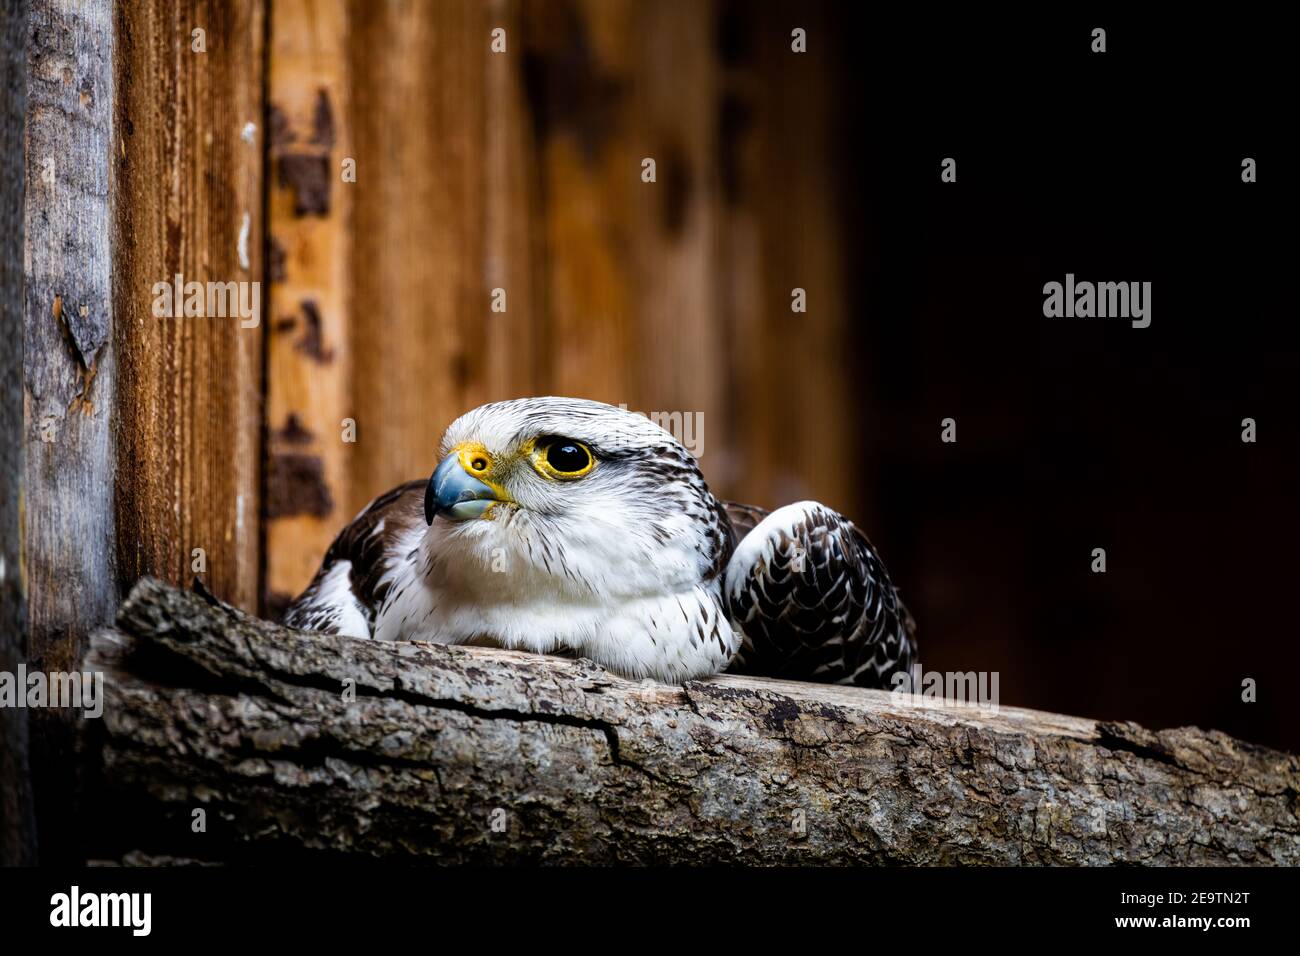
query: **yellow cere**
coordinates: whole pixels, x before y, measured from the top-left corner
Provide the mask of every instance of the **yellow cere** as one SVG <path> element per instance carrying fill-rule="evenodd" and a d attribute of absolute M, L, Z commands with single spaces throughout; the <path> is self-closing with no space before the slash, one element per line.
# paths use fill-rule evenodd
<path fill-rule="evenodd" d="M 466 472 L 489 487 L 500 501 L 513 503 L 513 499 L 500 483 L 494 480 L 493 476 L 501 473 L 502 469 L 501 464 L 489 453 L 484 445 L 478 442 L 463 442 L 454 447 L 452 451 Z"/>

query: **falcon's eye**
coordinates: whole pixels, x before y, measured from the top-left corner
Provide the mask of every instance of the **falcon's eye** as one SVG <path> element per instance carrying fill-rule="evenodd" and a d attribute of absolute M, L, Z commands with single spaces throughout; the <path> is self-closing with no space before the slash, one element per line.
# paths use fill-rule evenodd
<path fill-rule="evenodd" d="M 582 471 L 590 464 L 591 458 L 590 454 L 585 447 L 576 442 L 555 442 L 546 449 L 546 461 L 557 471 L 563 473 L 576 473 Z"/>
<path fill-rule="evenodd" d="M 568 479 L 581 477 L 589 472 L 594 465 L 594 457 L 587 446 L 575 440 L 559 438 L 543 445 L 535 459 L 541 471 L 553 478 Z"/>

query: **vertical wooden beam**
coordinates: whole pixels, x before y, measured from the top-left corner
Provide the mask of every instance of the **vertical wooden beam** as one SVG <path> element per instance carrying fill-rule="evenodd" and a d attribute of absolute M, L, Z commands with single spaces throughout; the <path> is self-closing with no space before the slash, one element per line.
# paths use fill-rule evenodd
<path fill-rule="evenodd" d="M 0 0 L 0 342 L 11 343 L 0 350 L 0 673 L 14 675 L 26 656 L 26 599 L 23 562 L 24 413 L 23 408 L 23 367 L 24 142 L 26 98 L 25 50 L 28 10 L 27 0 Z M 28 720 L 25 708 L 0 707 L 0 866 L 30 865 L 36 862 L 36 839 L 30 776 Z"/>
<path fill-rule="evenodd" d="M 348 458 L 353 508 L 397 483 L 432 471 L 441 432 L 469 401 L 484 397 L 491 351 L 511 347 L 499 321 L 489 311 L 489 288 L 484 248 L 488 219 L 485 166 L 488 104 L 486 98 L 491 21 L 490 8 L 476 2 L 374 7 L 353 2 L 349 46 L 358 169 L 354 206 L 355 262 L 349 293 L 356 320 L 351 327 L 349 344 L 354 357 L 352 396 L 361 433 Z M 507 295 L 508 309 L 521 310 L 528 297 L 515 287 Z M 506 312 L 511 327 L 521 318 L 517 312 Z"/>
<path fill-rule="evenodd" d="M 543 380 L 533 262 L 532 162 L 524 90 L 523 17 L 517 1 L 495 0 L 490 4 L 467 2 L 377 9 L 353 1 L 349 41 L 351 105 L 359 173 L 353 203 L 354 267 L 348 291 L 353 313 L 348 340 L 354 359 L 349 389 L 362 434 L 349 451 L 349 509 L 355 510 L 392 485 L 431 472 L 442 432 L 457 415 L 483 402 L 531 394 Z M 492 30 L 505 29 L 505 53 L 491 52 Z M 506 312 L 492 312 L 492 289 L 504 289 Z M 383 44 L 385 57 L 372 53 Z"/>
<path fill-rule="evenodd" d="M 284 0 L 273 4 L 269 42 L 269 142 L 268 225 L 271 253 L 267 362 L 266 557 L 264 607 L 275 618 L 312 577 L 335 534 L 351 516 L 343 419 L 361 420 L 367 427 L 356 437 L 369 441 L 369 421 L 351 402 L 348 387 L 352 359 L 347 288 L 352 267 L 350 222 L 354 189 L 351 176 L 380 176 L 378 158 L 368 156 L 344 175 L 344 161 L 355 160 L 349 104 L 347 41 L 350 26 L 345 0 Z M 383 310 L 375 316 L 371 332 L 383 330 Z"/>
<path fill-rule="evenodd" d="M 701 462 L 710 477 L 726 476 L 725 444 L 730 425 L 721 418 L 729 348 L 716 314 L 719 271 L 716 246 L 715 87 L 712 4 L 675 2 L 645 5 L 618 0 L 566 0 L 528 4 L 529 92 L 537 138 L 545 247 L 546 337 L 550 391 L 596 398 L 646 413 L 660 413 L 680 438 L 704 453 Z M 655 182 L 643 182 L 643 161 L 654 160 Z"/>
<path fill-rule="evenodd" d="M 640 167 L 645 142 L 629 102 L 635 78 L 636 8 L 629 0 L 559 0 L 547 2 L 530 1 L 525 7 L 527 86 L 537 148 L 544 313 L 541 317 L 547 360 L 545 390 L 558 395 L 575 395 L 635 407 L 638 396 L 629 393 L 628 382 L 635 335 L 635 244 L 641 241 L 632 219 L 635 207 L 653 187 L 640 183 Z"/>
<path fill-rule="evenodd" d="M 23 371 L 26 422 L 25 447 L 24 555 L 28 616 L 27 667 L 45 672 L 78 670 L 89 630 L 113 619 L 117 601 L 113 496 L 116 357 L 113 346 L 111 172 L 115 50 L 110 7 L 63 0 L 32 0 L 26 30 L 27 76 Z M 30 713 L 31 765 L 41 862 L 72 860 L 77 782 L 73 711 L 41 708 Z"/>
<path fill-rule="evenodd" d="M 460 322 L 471 354 L 481 356 L 481 379 L 471 375 L 462 401 L 467 409 L 484 402 L 544 394 L 549 363 L 542 339 L 541 317 L 543 304 L 538 288 L 536 161 L 525 86 L 524 14 L 519 0 L 491 0 L 486 20 L 476 22 L 478 30 L 504 29 L 507 41 L 504 52 L 488 52 L 484 59 L 485 87 L 480 107 L 485 127 L 483 276 L 489 293 L 498 288 L 507 292 L 507 312 L 492 311 L 464 316 Z M 476 30 L 467 40 L 472 43 L 488 43 Z"/>
<path fill-rule="evenodd" d="M 718 186 L 716 257 L 718 272 L 714 313 L 726 356 L 722 378 L 722 428 L 712 428 L 711 443 L 725 445 L 725 464 L 714 491 L 736 500 L 771 506 L 782 504 L 771 495 L 767 459 L 771 454 L 753 398 L 763 384 L 765 348 L 762 339 L 765 307 L 761 276 L 763 228 L 759 207 L 765 189 L 760 160 L 760 104 L 755 49 L 764 17 L 739 0 L 723 0 L 718 4 L 713 32 L 717 57 L 717 96 L 715 102 L 715 157 Z"/>
<path fill-rule="evenodd" d="M 114 87 L 111 13 L 105 5 L 87 5 L 65 0 L 35 0 L 28 23 L 24 366 L 28 427 L 26 438 L 26 568 L 30 631 L 28 651 L 33 665 L 48 670 L 74 670 L 90 627 L 111 621 L 117 601 L 112 500 L 114 360 L 111 344 L 110 157 Z"/>
<path fill-rule="evenodd" d="M 832 36 L 834 20 L 824 3 L 766 5 L 724 4 L 721 45 L 726 63 L 719 119 L 726 203 L 721 234 L 726 273 L 722 311 L 732 355 L 728 418 L 741 442 L 733 491 L 744 498 L 771 507 L 803 498 L 817 498 L 860 520 L 867 496 L 858 466 L 866 422 L 860 420 L 855 394 L 866 385 L 855 378 L 849 287 L 841 251 L 848 240 L 838 198 L 844 189 L 837 123 L 851 121 L 833 110 L 840 44 Z M 791 51 L 791 31 L 798 26 L 808 31 L 807 53 Z M 806 290 L 807 312 L 790 310 L 794 288 Z"/>
<path fill-rule="evenodd" d="M 129 581 L 145 573 L 187 583 L 196 572 L 214 592 L 242 607 L 255 609 L 259 578 L 262 340 L 266 300 L 264 285 L 255 287 L 262 311 L 255 327 L 239 317 L 155 317 L 155 285 L 181 275 L 185 283 L 262 283 L 263 56 L 264 0 L 144 0 L 116 5 L 117 122 L 112 150 L 117 191 L 114 302 L 118 317 L 114 339 L 120 368 L 116 426 L 120 467 L 117 484 L 118 550 L 122 579 Z"/>
<path fill-rule="evenodd" d="M 780 504 L 806 497 L 819 498 L 855 516 L 866 493 L 856 469 L 863 429 L 875 426 L 856 413 L 855 391 L 866 383 L 856 381 L 848 290 L 841 251 L 849 241 L 838 213 L 845 184 L 837 180 L 841 169 L 835 125 L 845 119 L 836 109 L 836 57 L 842 48 L 833 35 L 837 22 L 824 3 L 790 6 L 785 16 L 768 19 L 760 46 L 762 61 L 762 99 L 772 114 L 764 135 L 763 254 L 764 298 L 768 319 L 764 340 L 769 349 L 759 390 L 766 399 L 765 420 L 771 470 L 770 494 Z M 791 27 L 802 26 L 815 41 L 805 54 L 791 51 Z M 807 312 L 792 312 L 792 290 L 797 287 L 807 291 Z"/>
<path fill-rule="evenodd" d="M 628 244 L 634 293 L 626 368 L 630 408 L 654 415 L 694 452 L 714 490 L 723 493 L 731 481 L 729 444 L 736 430 L 722 417 L 724 387 L 732 355 L 717 314 L 717 284 L 721 274 L 715 237 L 719 194 L 716 161 L 715 102 L 717 98 L 713 4 L 708 2 L 637 4 L 631 31 L 636 80 L 631 88 L 626 136 L 633 153 L 630 174 L 637 179 L 631 207 L 632 241 Z M 643 156 L 656 159 L 656 183 L 646 185 L 638 180 Z"/>

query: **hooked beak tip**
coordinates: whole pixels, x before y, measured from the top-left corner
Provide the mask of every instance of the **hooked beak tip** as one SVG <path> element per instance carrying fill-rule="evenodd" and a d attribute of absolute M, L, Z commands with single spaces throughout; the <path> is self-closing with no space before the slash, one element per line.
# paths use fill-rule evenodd
<path fill-rule="evenodd" d="M 454 521 L 461 521 L 480 516 L 499 500 L 497 493 L 488 485 L 471 475 L 463 468 L 455 455 L 451 455 L 441 462 L 432 475 L 426 488 L 424 510 L 427 525 L 431 526 L 434 519 L 440 515 Z"/>

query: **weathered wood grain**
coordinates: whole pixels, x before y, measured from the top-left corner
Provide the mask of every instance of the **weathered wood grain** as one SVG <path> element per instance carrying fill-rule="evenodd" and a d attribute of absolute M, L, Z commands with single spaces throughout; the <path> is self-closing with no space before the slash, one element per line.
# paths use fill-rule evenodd
<path fill-rule="evenodd" d="M 267 315 L 254 327 L 244 327 L 239 317 L 158 318 L 153 315 L 154 285 L 180 274 L 186 282 L 262 282 L 263 1 L 146 0 L 115 5 L 117 97 L 112 154 L 116 187 L 113 297 L 119 378 L 114 420 L 120 467 L 116 487 L 117 536 L 66 534 L 82 553 L 116 553 L 124 581 L 149 573 L 174 581 L 189 581 L 195 569 L 195 549 L 202 549 L 206 569 L 198 574 L 215 592 L 243 607 L 255 608 L 258 591 L 262 397 L 262 337 Z M 206 52 L 195 51 L 195 30 L 202 30 Z"/>
<path fill-rule="evenodd" d="M 264 603 L 273 615 L 309 582 L 339 527 L 358 510 L 348 508 L 347 445 L 343 440 L 343 419 L 356 417 L 349 385 L 354 354 L 349 341 L 350 304 L 347 285 L 353 268 L 351 220 L 356 184 L 344 180 L 343 163 L 354 156 L 347 56 L 349 25 L 345 0 L 289 0 L 272 6 L 269 39 L 269 134 L 268 227 L 272 260 L 269 264 L 266 402 L 267 418 Z M 374 316 L 376 332 L 383 316 Z"/>
<path fill-rule="evenodd" d="M 489 291 L 503 288 L 507 293 L 507 312 L 488 312 L 485 321 L 471 315 L 469 324 L 471 354 L 480 364 L 482 379 L 468 378 L 464 400 L 471 407 L 489 401 L 545 393 L 553 388 L 548 379 L 549 360 L 542 323 L 543 305 L 539 287 L 538 208 L 537 164 L 524 70 L 524 14 L 519 0 L 492 0 L 486 7 L 485 27 L 506 30 L 507 51 L 485 55 L 484 124 L 484 282 Z"/>
<path fill-rule="evenodd" d="M 27 27 L 24 380 L 26 401 L 26 572 L 30 630 L 28 656 L 48 670 L 69 670 L 80 658 L 89 629 L 110 620 L 118 600 L 113 499 L 115 361 L 112 343 L 110 171 L 114 96 L 112 11 L 106 5 L 42 0 L 31 4 Z"/>
<path fill-rule="evenodd" d="M 725 283 L 719 321 L 736 350 L 728 373 L 729 391 L 725 420 L 737 447 L 729 479 L 735 483 L 734 496 L 770 507 L 810 497 L 830 503 L 869 530 L 879 525 L 865 507 L 874 498 L 860 470 L 866 446 L 883 423 L 862 418 L 873 406 L 871 381 L 862 379 L 861 351 L 854 348 L 855 327 L 869 318 L 854 314 L 854 277 L 846 274 L 845 250 L 868 239 L 848 217 L 855 188 L 852 156 L 844 154 L 845 125 L 864 122 L 855 104 L 845 103 L 837 85 L 853 72 L 835 35 L 844 28 L 838 5 L 823 3 L 776 3 L 753 6 L 734 2 L 721 5 L 722 93 L 718 101 L 718 147 L 725 183 L 718 251 Z M 807 53 L 791 50 L 791 30 L 797 26 L 808 32 Z M 806 312 L 791 311 L 793 289 L 806 291 Z"/>
<path fill-rule="evenodd" d="M 72 671 L 81 657 L 90 629 L 111 620 L 118 598 L 114 498 L 117 359 L 114 334 L 111 160 L 116 84 L 111 6 L 58 0 L 32 0 L 26 24 L 26 153 L 25 157 L 23 382 L 25 406 L 24 554 L 20 569 L 25 578 L 28 615 L 27 664 L 45 671 Z M 31 772 L 41 861 L 66 859 L 76 790 L 75 735 L 67 712 L 50 709 L 30 714 Z"/>
<path fill-rule="evenodd" d="M 0 344 L 0 450 L 0 671 L 13 673 L 25 658 L 27 617 L 23 552 L 24 449 L 26 437 L 24 417 L 24 275 L 24 130 L 26 103 L 26 34 L 28 10 L 27 0 L 0 0 Z M 26 709 L 0 708 L 0 867 L 35 863 L 35 829 L 29 768 L 29 735 Z"/>
<path fill-rule="evenodd" d="M 350 496 L 347 518 L 379 492 L 432 470 L 441 433 L 452 419 L 475 404 L 528 391 L 527 371 L 517 377 L 503 370 L 527 370 L 531 307 L 526 262 L 511 254 L 521 246 L 515 230 L 527 227 L 527 212 L 515 202 L 522 177 L 517 94 L 490 100 L 488 90 L 508 84 L 505 61 L 519 63 L 519 36 L 507 37 L 507 54 L 491 54 L 489 46 L 498 11 L 509 30 L 513 6 L 455 2 L 422 6 L 349 4 L 351 99 L 358 169 L 355 187 L 354 257 L 349 297 L 356 314 L 348 344 L 354 359 L 352 394 L 360 433 L 349 457 Z M 491 288 L 506 287 L 506 314 L 490 312 Z"/>
<path fill-rule="evenodd" d="M 953 707 L 919 708 L 884 692 L 722 676 L 677 687 L 625 681 L 588 662 L 487 649 L 380 643 L 291 632 L 202 597 L 143 580 L 123 607 L 115 628 L 97 632 L 87 665 L 106 673 L 107 709 L 94 729 L 103 790 L 96 804 L 115 821 L 92 852 L 116 860 L 138 854 L 194 859 L 377 858 L 444 862 L 1020 864 L 1300 864 L 1300 760 L 1193 727 L 1164 731 L 1010 708 L 991 714 Z M 194 833 L 195 810 L 204 810 L 207 832 Z"/>

